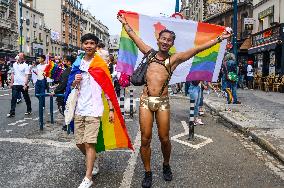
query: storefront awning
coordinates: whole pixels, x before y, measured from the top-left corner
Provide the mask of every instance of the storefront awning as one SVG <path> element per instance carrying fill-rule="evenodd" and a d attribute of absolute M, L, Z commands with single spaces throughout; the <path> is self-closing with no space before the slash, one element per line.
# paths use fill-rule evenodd
<path fill-rule="evenodd" d="M 246 39 L 245 40 L 241 46 L 240 45 L 240 50 L 249 50 L 247 49 L 251 48 L 251 37 L 250 37 Z"/>
<path fill-rule="evenodd" d="M 258 46 L 254 47 L 248 49 L 248 54 L 252 54 L 261 52 L 266 51 L 268 51 L 276 48 L 279 43 L 280 45 L 281 41 L 279 40 L 272 42 Z"/>

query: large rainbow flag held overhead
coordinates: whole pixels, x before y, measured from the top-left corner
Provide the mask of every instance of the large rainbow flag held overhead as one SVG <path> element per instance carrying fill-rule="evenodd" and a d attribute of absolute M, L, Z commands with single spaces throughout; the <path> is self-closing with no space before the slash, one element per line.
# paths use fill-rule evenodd
<path fill-rule="evenodd" d="M 176 39 L 173 47 L 171 48 L 170 53 L 181 52 L 199 45 L 211 40 L 216 39 L 217 36 L 221 35 L 225 28 L 226 27 L 211 24 L 173 18 L 157 17 L 151 17 L 132 12 L 119 11 L 124 14 L 127 21 L 138 36 L 148 45 L 158 50 L 157 43 L 157 38 L 160 31 L 164 29 L 168 29 L 174 31 L 176 34 Z M 220 43 L 198 54 L 194 57 L 178 66 L 173 74 L 170 84 L 193 80 L 199 80 L 216 82 L 217 81 L 226 47 L 226 42 L 225 40 Z M 121 34 L 117 68 L 118 71 L 126 73 L 131 76 L 133 72 L 138 65 L 143 55 L 131 39 L 130 39 L 123 27 Z"/>
<path fill-rule="evenodd" d="M 114 122 L 112 123 L 109 122 L 109 107 L 106 99 L 103 93 L 102 95 L 104 106 L 104 110 L 103 115 L 101 118 L 100 126 L 97 140 L 97 144 L 95 146 L 97 152 L 109 150 L 117 148 L 128 148 L 134 150 L 127 132 L 127 130 L 117 99 L 112 82 L 110 73 L 106 62 L 97 54 L 96 54 L 93 59 L 91 63 L 88 71 L 95 81 L 99 84 L 103 91 L 109 98 L 113 106 L 114 110 Z M 66 100 L 71 90 L 71 85 L 75 78 L 75 75 L 81 72 L 79 68 L 82 60 L 82 56 L 79 56 L 75 62 L 73 63 L 71 72 L 69 76 L 65 94 L 65 100 Z"/>

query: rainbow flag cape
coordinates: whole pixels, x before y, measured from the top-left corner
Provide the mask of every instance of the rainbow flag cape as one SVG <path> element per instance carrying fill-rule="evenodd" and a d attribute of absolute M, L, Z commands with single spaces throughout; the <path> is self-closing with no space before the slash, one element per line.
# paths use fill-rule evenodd
<path fill-rule="evenodd" d="M 57 64 L 54 62 L 50 60 L 49 60 L 47 65 L 44 71 L 46 77 L 53 79 L 54 81 L 58 81 L 60 77 L 61 73 L 62 74 L 64 70 L 64 68 L 63 64 Z"/>
<path fill-rule="evenodd" d="M 88 71 L 93 78 L 99 84 L 103 91 L 102 97 L 104 104 L 104 110 L 103 115 L 101 119 L 101 124 L 99 130 L 97 144 L 95 145 L 97 153 L 98 152 L 119 148 L 128 148 L 134 150 L 127 132 L 127 129 L 122 115 L 120 109 L 114 89 L 112 82 L 110 73 L 106 63 L 100 56 L 96 53 L 91 63 Z M 75 78 L 76 73 L 77 74 L 82 72 L 79 68 L 83 56 L 79 56 L 73 64 L 71 72 L 69 76 L 65 96 L 65 102 L 71 91 L 71 85 Z M 109 97 L 112 104 L 114 108 L 114 122 L 110 123 L 108 119 L 109 117 L 109 107 L 107 101 L 104 96 L 104 92 Z"/>
<path fill-rule="evenodd" d="M 216 38 L 218 36 L 225 30 L 225 27 L 221 26 L 181 19 L 160 17 L 151 17 L 133 12 L 119 11 L 124 14 L 127 21 L 138 36 L 148 45 L 158 50 L 157 43 L 156 45 L 159 32 L 164 29 L 168 29 L 174 31 L 176 34 L 176 39 L 174 45 L 170 50 L 171 54 L 184 51 Z M 214 81 L 213 82 L 217 81 L 226 47 L 226 39 L 220 43 L 198 54 L 189 60 L 179 65 L 173 73 L 170 84 L 193 80 Z M 143 55 L 131 39 L 123 28 L 121 33 L 117 67 L 118 71 L 131 75 L 140 62 Z"/>

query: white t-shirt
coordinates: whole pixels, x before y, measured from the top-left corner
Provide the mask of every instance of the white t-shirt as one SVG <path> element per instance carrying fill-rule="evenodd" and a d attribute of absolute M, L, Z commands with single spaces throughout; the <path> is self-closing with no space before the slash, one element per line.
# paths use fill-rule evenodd
<path fill-rule="evenodd" d="M 46 64 L 38 64 L 36 67 L 37 71 L 36 69 L 37 75 L 37 80 L 43 80 L 44 78 L 43 74 L 46 67 Z"/>
<path fill-rule="evenodd" d="M 103 113 L 104 108 L 102 98 L 102 90 L 100 86 L 93 78 L 89 73 L 88 71 L 91 61 L 87 62 L 89 61 L 82 60 L 79 69 L 83 71 L 81 74 L 82 74 L 82 79 L 80 83 L 80 88 L 76 109 L 75 114 L 77 115 L 84 116 L 101 117 Z"/>
<path fill-rule="evenodd" d="M 23 85 L 24 87 L 26 79 L 25 76 L 30 73 L 29 67 L 25 62 L 23 63 L 19 63 L 15 62 L 13 65 L 14 81 L 13 85 Z"/>
<path fill-rule="evenodd" d="M 252 65 L 248 65 L 247 68 L 247 76 L 253 76 L 253 70 L 252 72 L 253 68 Z"/>

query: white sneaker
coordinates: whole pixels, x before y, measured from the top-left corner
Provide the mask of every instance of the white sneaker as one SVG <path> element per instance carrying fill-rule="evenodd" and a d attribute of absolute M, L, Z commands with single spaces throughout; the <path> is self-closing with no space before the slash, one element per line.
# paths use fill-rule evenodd
<path fill-rule="evenodd" d="M 198 125 L 204 125 L 204 124 L 201 119 L 197 119 L 196 122 Z"/>
<path fill-rule="evenodd" d="M 94 181 L 90 180 L 86 177 L 85 177 L 82 182 L 78 188 L 90 188 L 92 186 L 93 182 Z"/>
<path fill-rule="evenodd" d="M 92 171 L 92 175 L 97 175 L 99 172 L 99 162 L 97 158 L 94 163 L 94 166 Z"/>

